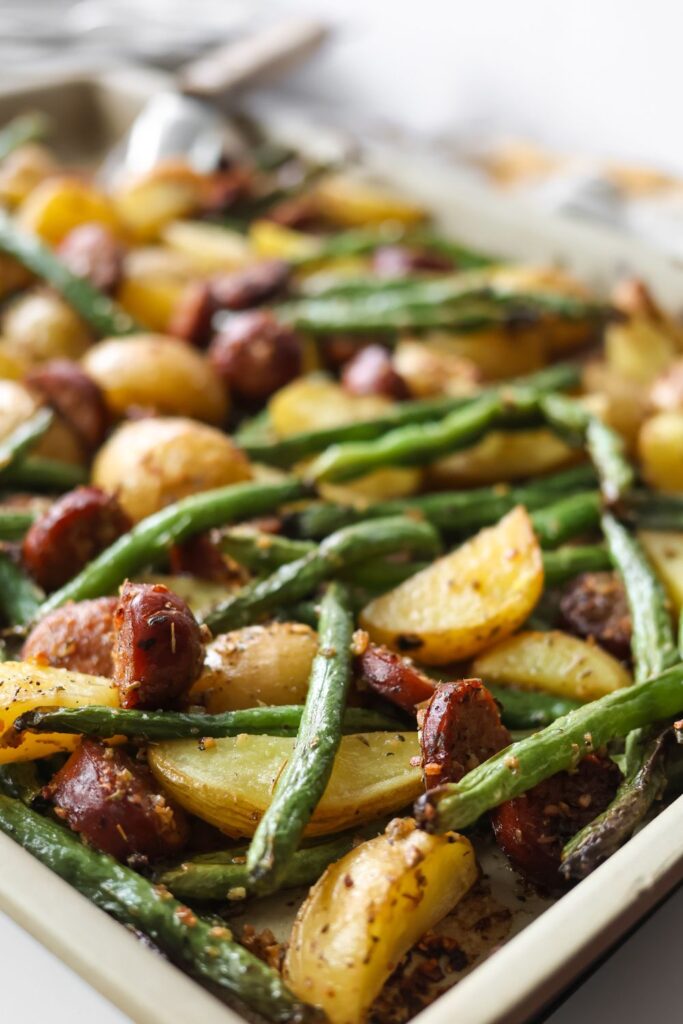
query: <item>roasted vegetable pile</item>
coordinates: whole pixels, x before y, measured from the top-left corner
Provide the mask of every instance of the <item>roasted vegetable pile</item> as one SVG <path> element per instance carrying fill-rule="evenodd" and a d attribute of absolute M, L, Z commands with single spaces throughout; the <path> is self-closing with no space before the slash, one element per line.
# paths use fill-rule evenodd
<path fill-rule="evenodd" d="M 381 1020 L 377 1000 L 397 964 L 479 884 L 478 847 L 494 839 L 515 871 L 546 893 L 558 893 L 599 866 L 676 790 L 675 720 L 683 717 L 683 677 L 677 623 L 683 604 L 683 331 L 639 281 L 621 282 L 608 302 L 557 269 L 511 266 L 442 236 L 425 211 L 381 185 L 255 140 L 251 156 L 203 177 L 179 161 L 104 193 L 82 170 L 63 168 L 35 136 L 46 129 L 41 118 L 28 118 L 0 132 L 0 828 L 117 919 L 142 931 L 186 970 L 272 1022 Z M 262 958 L 231 934 L 233 908 L 295 885 L 309 887 L 282 955 Z"/>

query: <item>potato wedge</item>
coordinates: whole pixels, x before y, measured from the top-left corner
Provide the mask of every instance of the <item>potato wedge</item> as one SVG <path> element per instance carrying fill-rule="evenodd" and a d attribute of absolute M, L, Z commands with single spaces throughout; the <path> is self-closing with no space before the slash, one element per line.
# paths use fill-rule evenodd
<path fill-rule="evenodd" d="M 536 429 L 513 432 L 492 432 L 472 447 L 436 462 L 427 469 L 428 482 L 439 488 L 484 485 L 542 475 L 569 465 L 584 457 L 578 449 L 573 449 L 547 429 Z"/>
<path fill-rule="evenodd" d="M 343 227 L 361 227 L 391 221 L 406 225 L 414 225 L 424 220 L 426 216 L 425 210 L 408 199 L 382 185 L 348 174 L 333 174 L 321 179 L 315 189 L 316 206 L 322 216 L 333 223 Z"/>
<path fill-rule="evenodd" d="M 449 913 L 475 882 L 478 874 L 474 851 L 468 839 L 458 834 L 430 835 L 417 829 L 411 819 L 392 820 L 383 835 L 365 842 L 329 867 L 310 892 L 295 920 L 284 966 L 284 979 L 297 996 L 322 1008 L 331 1024 L 361 1024 L 387 979 L 404 955 L 423 934 Z"/>
<path fill-rule="evenodd" d="M 189 704 L 203 704 L 210 713 L 265 705 L 301 704 L 305 701 L 312 662 L 317 650 L 317 635 L 309 626 L 293 622 L 272 622 L 265 625 L 255 625 L 220 635 L 207 645 L 203 672 L 190 691 L 188 698 Z"/>
<path fill-rule="evenodd" d="M 241 269 L 254 261 L 254 253 L 245 236 L 222 226 L 200 221 L 187 221 L 177 220 L 165 226 L 161 233 L 161 241 L 172 250 L 183 255 L 201 272 L 227 271 Z"/>
<path fill-rule="evenodd" d="M 337 383 L 323 376 L 312 375 L 297 380 L 279 390 L 269 402 L 269 413 L 273 428 L 278 436 L 283 437 L 314 429 L 322 429 L 382 416 L 392 404 L 389 400 L 380 396 L 357 396 L 349 394 Z"/>
<path fill-rule="evenodd" d="M 257 735 L 242 735 L 232 738 L 219 739 L 202 751 L 195 740 L 182 740 L 160 743 L 150 748 L 149 761 L 153 772 L 168 794 L 187 810 L 232 836 L 252 835 L 272 796 L 274 786 L 294 748 L 295 739 Z M 313 836 L 331 833 L 368 822 L 381 815 L 398 811 L 416 798 L 422 790 L 421 770 L 410 762 L 420 754 L 417 733 L 386 733 L 378 732 L 344 737 L 337 754 L 331 779 L 304 834 Z"/>
<path fill-rule="evenodd" d="M 197 279 L 197 272 L 192 262 L 178 252 L 158 246 L 148 246 L 128 251 L 124 261 L 123 279 L 116 296 L 119 303 L 136 321 L 151 331 L 165 332 L 168 328 L 175 309 L 189 283 Z"/>
<path fill-rule="evenodd" d="M 121 234 L 121 226 L 114 206 L 108 196 L 98 190 L 94 185 L 75 177 L 55 176 L 46 179 L 34 188 L 21 205 L 17 217 L 21 227 L 37 235 L 53 246 L 58 245 L 72 229 L 82 224 L 94 222 L 102 225 L 116 234 Z"/>
<path fill-rule="evenodd" d="M 544 333 L 536 324 L 533 327 L 522 327 L 511 332 L 502 328 L 459 334 L 452 332 L 435 332 L 428 335 L 424 343 L 426 351 L 432 354 L 459 360 L 472 365 L 485 380 L 496 381 L 526 374 L 541 368 L 548 361 Z"/>
<path fill-rule="evenodd" d="M 119 690 L 110 679 L 27 662 L 7 662 L 0 664 L 0 764 L 34 759 L 50 755 L 57 752 L 73 750 L 81 740 L 77 735 L 38 733 L 26 733 L 16 745 L 14 732 L 6 732 L 20 714 L 38 707 L 78 707 L 92 705 L 119 706 Z"/>
<path fill-rule="evenodd" d="M 525 631 L 502 642 L 476 658 L 472 665 L 472 674 L 486 682 L 507 686 L 538 690 L 583 701 L 591 701 L 632 683 L 632 677 L 619 661 L 595 644 L 588 643 L 560 630 L 545 631 Z"/>
<path fill-rule="evenodd" d="M 543 568 L 541 552 L 526 510 L 518 506 L 493 527 L 481 531 L 453 552 L 440 559 L 393 590 L 372 601 L 361 613 L 360 623 L 375 642 L 386 644 L 424 664 L 439 665 L 473 656 L 518 629 L 533 609 L 543 589 Z"/>
<path fill-rule="evenodd" d="M 204 189 L 204 179 L 182 160 L 169 160 L 158 164 L 146 174 L 124 182 L 117 188 L 113 198 L 118 215 L 125 226 L 137 240 L 147 241 L 156 238 L 167 224 L 178 219 L 192 215 L 200 208 Z"/>
<path fill-rule="evenodd" d="M 683 533 L 672 531 L 649 531 L 643 530 L 638 532 L 638 537 L 654 566 L 658 576 L 664 585 L 677 615 L 683 610 Z"/>
<path fill-rule="evenodd" d="M 293 260 L 314 256 L 319 248 L 319 243 L 315 237 L 278 224 L 275 221 L 265 220 L 254 220 L 250 225 L 248 233 L 248 239 L 256 256 L 265 259 L 274 259 Z"/>
<path fill-rule="evenodd" d="M 660 491 L 678 493 L 683 492 L 683 411 L 663 412 L 653 416 L 644 423 L 638 435 L 638 452 L 642 465 L 643 476 L 650 485 Z"/>
<path fill-rule="evenodd" d="M 633 381 L 637 382 L 641 387 L 650 383 L 673 363 L 678 353 L 678 346 L 675 338 L 667 332 L 665 324 L 642 316 L 636 316 L 627 321 L 614 323 L 609 326 L 605 334 L 605 352 L 608 365 L 612 372 Z"/>

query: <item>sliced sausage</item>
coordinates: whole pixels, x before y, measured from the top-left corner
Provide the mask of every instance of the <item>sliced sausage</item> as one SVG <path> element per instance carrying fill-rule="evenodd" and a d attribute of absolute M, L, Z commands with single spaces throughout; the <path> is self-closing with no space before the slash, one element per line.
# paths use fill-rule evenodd
<path fill-rule="evenodd" d="M 215 305 L 209 284 L 203 281 L 196 281 L 188 284 L 183 290 L 173 310 L 169 325 L 169 334 L 187 341 L 196 346 L 201 346 L 207 343 L 211 334 L 212 319 L 216 311 Z"/>
<path fill-rule="evenodd" d="M 496 841 L 516 869 L 530 881 L 547 889 L 561 888 L 563 883 L 558 871 L 563 847 L 567 841 L 607 807 L 613 799 L 621 779 L 621 773 L 615 763 L 606 756 L 588 755 L 573 772 L 563 771 L 540 783 L 521 796 L 505 802 L 492 811 L 492 823 Z"/>
<path fill-rule="evenodd" d="M 258 402 L 264 400 L 299 375 L 302 366 L 303 354 L 301 341 L 297 334 L 288 327 L 280 323 L 270 311 L 259 310 L 234 315 L 214 338 L 209 349 L 209 356 L 214 369 L 233 394 L 248 402 Z"/>
<path fill-rule="evenodd" d="M 459 781 L 465 774 L 509 744 L 511 740 L 509 732 L 502 722 L 498 704 L 479 679 L 465 679 L 438 685 L 426 709 L 421 715 L 420 737 L 426 788 L 430 789 L 443 783 Z"/>
<path fill-rule="evenodd" d="M 191 686 L 201 672 L 204 653 L 201 630 L 185 601 L 161 584 L 137 584 L 126 581 L 122 588 L 114 615 L 113 632 L 113 677 L 119 686 L 121 705 L 125 708 L 151 709 L 167 707 Z"/>
<path fill-rule="evenodd" d="M 397 245 L 379 247 L 373 255 L 372 265 L 374 270 L 379 276 L 390 278 L 408 276 L 417 271 L 445 272 L 453 269 L 453 261 L 439 253 L 428 250 Z"/>
<path fill-rule="evenodd" d="M 54 803 L 55 813 L 92 846 L 122 861 L 133 859 L 137 864 L 143 858 L 148 861 L 177 854 L 184 846 L 188 837 L 188 826 L 184 813 L 170 803 L 166 796 L 159 791 L 149 770 L 135 761 L 119 748 L 110 747 L 86 738 L 44 790 L 44 795 Z"/>
<path fill-rule="evenodd" d="M 346 391 L 355 395 L 381 395 L 394 399 L 403 399 L 409 396 L 409 390 L 404 380 L 394 368 L 389 350 L 380 345 L 372 344 L 361 349 L 345 364 L 342 375 L 342 384 Z"/>
<path fill-rule="evenodd" d="M 314 229 L 320 226 L 322 221 L 319 204 L 315 195 L 309 194 L 284 199 L 270 208 L 264 215 L 265 218 L 285 227 L 297 230 L 305 230 Z"/>
<path fill-rule="evenodd" d="M 371 643 L 354 661 L 354 674 L 358 688 L 371 690 L 410 714 L 415 713 L 416 706 L 433 697 L 435 684 L 415 667 L 409 659 L 402 657 L 385 647 Z"/>
<path fill-rule="evenodd" d="M 217 309 L 225 309 L 235 311 L 245 310 L 276 298 L 281 295 L 286 288 L 291 276 L 291 269 L 289 264 L 282 260 L 273 259 L 256 264 L 243 270 L 217 276 L 211 281 L 210 288 Z"/>
<path fill-rule="evenodd" d="M 49 613 L 32 629 L 24 643 L 21 654 L 22 659 L 31 659 L 56 667 L 111 678 L 113 674 L 112 651 L 112 632 L 113 616 L 118 600 L 115 596 L 96 599 L 67 604 Z"/>
<path fill-rule="evenodd" d="M 566 629 L 580 637 L 593 639 L 617 657 L 623 659 L 629 658 L 631 649 L 632 625 L 625 589 L 618 574 L 610 572 L 583 573 L 568 584 L 563 593 L 560 603 L 561 620 Z"/>
<path fill-rule="evenodd" d="M 169 555 L 170 566 L 172 574 L 188 574 L 200 579 L 220 583 L 227 583 L 235 579 L 235 575 L 228 565 L 220 550 L 207 533 L 193 535 L 181 544 L 172 546 Z"/>
<path fill-rule="evenodd" d="M 253 174 L 250 168 L 236 164 L 219 170 L 203 178 L 202 210 L 206 213 L 222 213 L 234 206 L 239 201 L 248 198 L 251 192 L 253 178 Z"/>
<path fill-rule="evenodd" d="M 59 588 L 96 556 L 130 528 L 131 522 L 114 497 L 95 487 L 88 486 L 77 488 L 61 497 L 29 529 L 22 544 L 22 554 L 25 566 L 34 579 L 47 591 Z"/>
<path fill-rule="evenodd" d="M 60 258 L 75 275 L 87 279 L 99 290 L 109 293 L 114 291 L 121 280 L 123 270 L 124 252 L 123 248 L 112 232 L 99 222 L 83 223 L 71 230 L 62 241 L 58 250 Z"/>
<path fill-rule="evenodd" d="M 25 383 L 31 391 L 52 407 L 77 436 L 90 456 L 103 443 L 109 424 L 109 414 L 104 394 L 99 386 L 77 363 L 67 360 L 52 360 L 32 370 L 25 377 Z"/>

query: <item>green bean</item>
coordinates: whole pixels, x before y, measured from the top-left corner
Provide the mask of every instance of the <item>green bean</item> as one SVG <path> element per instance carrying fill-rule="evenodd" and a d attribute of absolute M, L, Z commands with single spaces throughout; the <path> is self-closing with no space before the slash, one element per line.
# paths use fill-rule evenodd
<path fill-rule="evenodd" d="M 142 520 L 92 561 L 68 583 L 49 597 L 39 609 L 39 614 L 43 615 L 70 600 L 76 601 L 113 593 L 124 579 L 159 559 L 170 546 L 181 542 L 196 533 L 223 525 L 227 522 L 264 514 L 284 503 L 301 498 L 307 490 L 299 481 L 288 480 L 276 484 L 251 483 L 232 485 L 189 496 Z"/>
<path fill-rule="evenodd" d="M 670 730 L 649 732 L 639 729 L 629 735 L 627 742 L 627 766 L 626 775 L 614 799 L 607 809 L 573 837 L 563 849 L 560 872 L 567 880 L 577 881 L 585 877 L 615 852 L 633 833 L 638 824 L 645 818 L 655 800 L 663 793 L 667 781 L 664 765 L 664 747 L 666 735 Z"/>
<path fill-rule="evenodd" d="M 96 905 L 130 928 L 143 931 L 161 949 L 201 980 L 219 987 L 268 1020 L 280 1024 L 320 1020 L 319 1012 L 299 1001 L 285 986 L 278 974 L 230 938 L 229 930 L 217 926 L 215 922 L 197 916 L 174 899 L 165 891 L 107 855 L 85 846 L 74 834 L 59 824 L 38 814 L 11 797 L 0 795 L 0 829 Z"/>
<path fill-rule="evenodd" d="M 542 546 L 552 548 L 565 541 L 596 528 L 600 522 L 601 503 L 599 493 L 590 491 L 578 493 L 564 497 L 552 504 L 534 511 L 531 516 L 535 532 Z"/>
<path fill-rule="evenodd" d="M 16 464 L 21 462 L 26 453 L 32 449 L 39 440 L 43 437 L 53 420 L 53 412 L 48 408 L 40 408 L 27 420 L 14 429 L 10 435 L 0 442 L 0 486 L 4 481 L 4 474 Z"/>
<path fill-rule="evenodd" d="M 5 160 L 11 153 L 28 143 L 41 140 L 47 135 L 49 127 L 49 120 L 42 112 L 34 111 L 19 115 L 8 122 L 0 130 L 0 161 Z"/>
<path fill-rule="evenodd" d="M 625 455 L 624 444 L 621 436 L 587 410 L 577 401 L 560 394 L 552 393 L 539 396 L 539 405 L 550 427 L 572 444 L 585 446 L 600 478 L 602 492 L 608 504 L 613 504 L 624 498 L 633 485 L 634 472 Z"/>
<path fill-rule="evenodd" d="M 538 783 L 562 770 L 572 769 L 588 754 L 614 739 L 628 735 L 633 730 L 671 717 L 683 711 L 683 665 L 677 665 L 655 678 L 618 690 L 570 712 L 542 730 L 511 745 L 471 771 L 458 783 L 449 783 L 427 794 L 416 803 L 415 813 L 423 828 L 436 832 L 464 829 L 490 809 L 529 790 Z"/>
<path fill-rule="evenodd" d="M 451 412 L 465 407 L 484 394 L 499 393 L 500 387 L 486 389 L 473 397 L 445 397 L 401 402 L 390 408 L 381 417 L 301 433 L 273 442 L 266 440 L 241 442 L 243 449 L 252 459 L 285 468 L 326 449 L 332 444 L 350 441 L 370 440 L 381 436 L 389 430 L 411 423 L 424 423 L 439 419 Z M 513 386 L 534 388 L 538 391 L 554 391 L 576 387 L 580 382 L 580 371 L 575 364 L 559 364 L 509 382 Z"/>
<path fill-rule="evenodd" d="M 297 705 L 263 706 L 214 714 L 192 712 L 123 710 L 97 706 L 37 709 L 26 712 L 17 718 L 13 725 L 13 731 L 58 732 L 108 738 L 118 735 L 149 740 L 162 740 L 198 737 L 219 738 L 243 734 L 290 736 L 296 735 L 303 708 Z M 342 727 L 345 734 L 396 729 L 400 724 L 397 719 L 379 712 L 362 708 L 348 708 L 344 713 Z"/>
<path fill-rule="evenodd" d="M 544 578 L 546 586 L 554 586 L 585 572 L 592 572 L 608 570 L 613 566 L 609 553 L 606 548 L 600 545 L 587 545 L 583 546 L 568 546 L 552 551 L 543 552 Z"/>
<path fill-rule="evenodd" d="M 613 563 L 622 577 L 631 614 L 633 634 L 631 642 L 636 680 L 640 682 L 659 674 L 679 660 L 672 628 L 671 616 L 667 596 L 639 542 L 609 512 L 602 516 L 602 526 Z"/>
<path fill-rule="evenodd" d="M 240 592 L 214 608 L 204 620 L 214 633 L 226 631 L 250 624 L 269 613 L 309 595 L 326 579 L 338 575 L 346 569 L 375 557 L 396 552 L 411 551 L 413 555 L 432 557 L 439 551 L 439 537 L 429 524 L 417 522 L 406 517 L 392 517 L 358 524 L 333 533 L 316 548 L 294 561 L 281 566 L 269 577 L 249 583 Z"/>
<path fill-rule="evenodd" d="M 36 614 L 43 596 L 41 592 L 18 563 L 14 561 L 8 552 L 0 549 L 0 612 L 6 621 L 12 626 L 19 625 L 33 618 Z"/>
<path fill-rule="evenodd" d="M 272 799 L 256 829 L 247 853 L 247 875 L 249 887 L 261 894 L 274 891 L 281 886 L 291 858 L 299 844 L 305 828 L 328 783 L 341 738 L 341 722 L 351 678 L 352 651 L 351 644 L 354 622 L 345 586 L 333 581 L 322 599 L 318 631 L 319 647 L 312 666 L 307 695 L 293 753 L 276 784 Z"/>
<path fill-rule="evenodd" d="M 387 466 L 408 466 L 429 463 L 440 457 L 471 446 L 492 429 L 509 423 L 511 416 L 533 417 L 535 396 L 522 391 L 514 392 L 510 389 L 504 400 L 499 394 L 483 395 L 464 408 L 452 412 L 437 423 L 399 427 L 376 439 L 335 445 L 323 452 L 307 470 L 308 477 L 317 482 L 329 481 L 338 482 L 350 480 Z"/>
<path fill-rule="evenodd" d="M 66 491 L 89 481 L 89 473 L 86 467 L 54 459 L 35 456 L 29 456 L 4 470 L 0 478 L 0 487 L 23 488 L 40 491 Z"/>
<path fill-rule="evenodd" d="M 511 730 L 525 730 L 542 728 L 581 706 L 581 702 L 568 698 L 564 698 L 542 692 L 528 691 L 507 687 L 491 685 L 487 683 L 487 688 L 502 706 L 502 721 Z"/>
<path fill-rule="evenodd" d="M 141 329 L 127 313 L 105 294 L 97 289 L 85 278 L 74 275 L 51 249 L 36 236 L 27 233 L 5 213 L 0 214 L 0 251 L 12 257 L 55 289 L 92 328 L 99 335 L 104 337 L 130 334 Z"/>
<path fill-rule="evenodd" d="M 12 541 L 21 540 L 36 518 L 36 514 L 30 511 L 16 510 L 12 508 L 0 509 L 0 541 Z"/>

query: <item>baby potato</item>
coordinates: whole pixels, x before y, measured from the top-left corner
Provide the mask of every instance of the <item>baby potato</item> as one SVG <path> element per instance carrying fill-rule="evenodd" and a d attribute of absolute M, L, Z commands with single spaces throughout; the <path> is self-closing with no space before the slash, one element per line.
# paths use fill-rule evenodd
<path fill-rule="evenodd" d="M 507 481 L 538 476 L 569 465 L 581 459 L 581 451 L 572 448 L 546 428 L 508 432 L 493 431 L 470 448 L 439 460 L 427 468 L 428 483 L 438 488 L 487 485 Z"/>
<path fill-rule="evenodd" d="M 274 221 L 264 219 L 254 221 L 249 225 L 248 238 L 252 249 L 256 257 L 264 259 L 272 259 L 295 260 L 299 258 L 307 258 L 315 255 L 319 248 L 319 241 L 313 236 L 279 224 Z"/>
<path fill-rule="evenodd" d="M 593 360 L 585 365 L 583 373 L 583 389 L 591 397 L 597 393 L 603 401 L 602 419 L 610 426 L 622 435 L 630 449 L 635 448 L 639 430 L 648 413 L 648 396 L 638 381 L 621 375 L 611 370 L 605 360 Z"/>
<path fill-rule="evenodd" d="M 119 706 L 119 690 L 110 679 L 37 664 L 30 661 L 3 663 L 0 678 L 0 764 L 30 760 L 50 755 L 56 752 L 72 750 L 80 743 L 80 736 L 64 734 L 28 733 L 23 735 L 19 744 L 15 743 L 15 733 L 5 733 L 19 715 L 38 707 L 75 707 L 99 705 L 115 708 Z"/>
<path fill-rule="evenodd" d="M 0 338 L 0 380 L 20 380 L 25 374 L 28 367 L 26 362 L 13 351 L 11 344 Z"/>
<path fill-rule="evenodd" d="M 187 285 L 196 278 L 196 269 L 188 258 L 180 253 L 158 247 L 150 246 L 131 250 L 124 258 L 123 278 L 117 293 L 117 301 L 130 314 L 132 318 L 152 331 L 165 332 L 168 328 L 175 309 Z"/>
<path fill-rule="evenodd" d="M 204 355 L 184 341 L 168 336 L 152 334 L 140 334 L 123 338 L 113 338 L 99 342 L 88 351 L 83 360 L 84 369 L 99 384 L 114 415 L 123 416 L 129 408 L 149 409 L 161 415 L 187 416 L 218 425 L 225 420 L 228 404 L 224 387 Z"/>
<path fill-rule="evenodd" d="M 474 851 L 469 839 L 452 832 L 433 836 L 417 829 L 411 819 L 394 819 L 384 834 L 365 842 L 328 867 L 303 904 L 293 926 L 283 972 L 288 986 L 301 998 L 322 1008 L 330 1024 L 361 1024 L 385 982 L 409 949 L 455 907 L 476 881 L 478 873 Z"/>
<path fill-rule="evenodd" d="M 529 327 L 515 327 L 514 331 L 499 328 L 459 334 L 455 332 L 432 332 L 426 338 L 424 343 L 428 351 L 434 355 L 448 356 L 472 365 L 482 379 L 496 381 L 530 373 L 543 367 L 547 361 L 547 348 L 545 338 L 545 328 L 534 325 Z"/>
<path fill-rule="evenodd" d="M 312 663 L 317 650 L 317 634 L 309 627 L 300 623 L 275 621 L 264 625 L 250 626 L 220 635 L 207 645 L 203 672 L 188 694 L 188 704 L 203 704 L 209 713 L 267 705 L 303 704 L 306 696 Z"/>
<path fill-rule="evenodd" d="M 594 643 L 589 643 L 561 630 L 544 631 L 524 631 L 504 641 L 477 657 L 472 665 L 472 675 L 489 683 L 544 691 L 559 696 L 585 701 L 591 701 L 632 683 L 632 678 L 620 662 Z"/>
<path fill-rule="evenodd" d="M 386 467 L 365 475 L 353 481 L 340 484 L 321 483 L 318 487 L 319 494 L 324 500 L 348 504 L 361 509 L 376 501 L 390 500 L 409 496 L 419 490 L 423 477 L 422 471 L 414 467 Z"/>
<path fill-rule="evenodd" d="M 21 205 L 17 215 L 20 226 L 41 238 L 52 246 L 58 245 L 74 227 L 87 223 L 100 223 L 116 234 L 120 234 L 120 226 L 116 211 L 110 199 L 92 184 L 75 177 L 53 176 L 40 183 L 30 193 Z"/>
<path fill-rule="evenodd" d="M 423 208 L 387 187 L 349 174 L 332 174 L 321 179 L 315 189 L 316 208 L 324 218 L 341 227 L 358 227 L 393 222 L 408 226 L 418 224 L 425 219 L 426 213 Z"/>
<path fill-rule="evenodd" d="M 0 380 L 0 440 L 5 438 L 18 427 L 32 417 L 39 407 L 39 403 L 24 385 L 15 380 Z M 69 463 L 80 464 L 86 459 L 82 443 L 67 423 L 56 415 L 47 430 L 34 449 L 34 454 L 57 459 Z"/>
<path fill-rule="evenodd" d="M 424 398 L 439 395 L 463 396 L 473 393 L 481 376 L 479 369 L 471 360 L 448 350 L 427 340 L 401 339 L 395 348 L 392 361 L 394 368 L 406 383 L 412 395 L 417 398 Z"/>
<path fill-rule="evenodd" d="M 168 224 L 161 232 L 161 239 L 170 249 L 178 252 L 188 259 L 198 271 L 206 273 L 240 269 L 255 261 L 251 247 L 243 234 L 218 225 L 200 221 L 186 221 L 178 220 Z"/>
<path fill-rule="evenodd" d="M 378 395 L 352 395 L 335 382 L 323 376 L 314 375 L 300 378 L 280 389 L 269 402 L 268 408 L 273 429 L 280 438 L 310 430 L 337 426 L 383 415 L 393 405 L 388 399 Z"/>
<path fill-rule="evenodd" d="M 650 383 L 673 363 L 678 352 L 678 346 L 675 338 L 667 332 L 665 324 L 639 315 L 627 321 L 610 324 L 605 333 L 605 353 L 608 366 L 612 372 L 635 382 L 642 386 Z"/>
<path fill-rule="evenodd" d="M 2 318 L 0 333 L 5 337 L 8 350 L 18 359 L 30 364 L 38 364 L 54 359 L 79 359 L 89 346 L 91 338 L 87 328 L 71 307 L 54 292 L 40 288 L 25 293 L 9 304 Z"/>
<path fill-rule="evenodd" d="M 146 418 L 122 424 L 100 449 L 93 466 L 92 483 L 116 495 L 124 509 L 133 520 L 137 521 L 186 496 L 248 479 L 252 476 L 248 460 L 225 434 L 212 427 L 184 418 Z"/>
<path fill-rule="evenodd" d="M 375 642 L 386 645 L 427 665 L 441 665 L 473 656 L 517 629 L 531 613 L 543 590 L 543 566 L 540 548 L 526 510 L 519 505 L 492 527 L 482 530 L 454 551 L 438 560 L 397 587 L 369 603 L 361 613 L 360 624 Z"/>
<path fill-rule="evenodd" d="M 676 615 L 680 615 L 683 610 L 683 533 L 675 531 L 651 531 L 643 530 L 638 532 L 638 537 L 653 565 L 658 576 L 664 585 Z"/>
<path fill-rule="evenodd" d="M 200 208 L 204 189 L 204 179 L 186 163 L 180 160 L 170 160 L 159 164 L 146 174 L 123 183 L 115 192 L 113 198 L 116 211 L 122 222 L 135 238 L 141 241 L 147 241 L 158 237 L 163 228 L 172 221 L 190 215 Z"/>
<path fill-rule="evenodd" d="M 295 738 L 243 734 L 219 739 L 202 750 L 195 739 L 160 742 L 149 749 L 149 765 L 166 792 L 182 807 L 230 835 L 252 836 L 260 818 L 272 799 L 273 789 L 294 749 Z M 305 832 L 307 836 L 325 835 L 370 822 L 380 815 L 396 812 L 416 799 L 423 789 L 421 769 L 410 761 L 420 755 L 417 732 L 399 733 L 376 732 L 342 737 L 331 778 Z"/>
<path fill-rule="evenodd" d="M 0 201 L 10 207 L 16 207 L 45 179 L 56 173 L 57 167 L 54 157 L 46 147 L 38 143 L 27 143 L 9 154 L 0 165 Z"/>
<path fill-rule="evenodd" d="M 638 453 L 642 466 L 643 476 L 651 486 L 661 491 L 678 493 L 683 491 L 683 411 L 660 412 L 643 423 L 638 436 Z"/>

